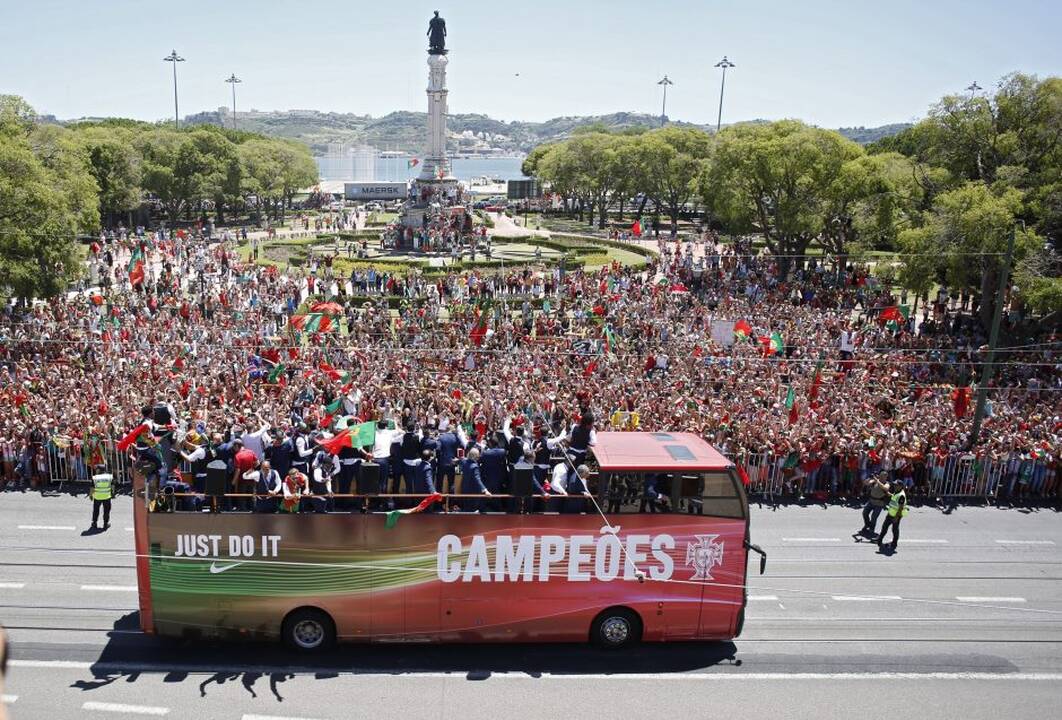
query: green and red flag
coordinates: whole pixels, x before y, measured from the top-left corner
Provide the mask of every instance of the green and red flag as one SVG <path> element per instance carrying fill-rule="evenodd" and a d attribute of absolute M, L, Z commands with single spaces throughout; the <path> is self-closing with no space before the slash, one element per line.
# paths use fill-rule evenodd
<path fill-rule="evenodd" d="M 775 332 L 768 336 L 760 336 L 759 341 L 763 348 L 764 358 L 776 354 L 782 354 L 784 351 L 784 342 L 780 332 Z"/>
<path fill-rule="evenodd" d="M 142 423 L 128 433 L 116 443 L 116 449 L 121 452 L 124 452 L 135 443 L 138 437 L 145 432 L 149 431 L 150 427 L 148 423 Z"/>
<path fill-rule="evenodd" d="M 267 382 L 271 384 L 278 382 L 278 378 L 281 378 L 285 370 L 285 365 L 282 363 L 277 363 L 270 372 L 267 377 Z"/>
<path fill-rule="evenodd" d="M 444 495 L 437 493 L 433 493 L 425 498 L 415 507 L 392 511 L 388 513 L 385 523 L 385 528 L 391 529 L 395 526 L 402 515 L 406 515 L 424 512 L 432 505 L 442 500 Z"/>
<path fill-rule="evenodd" d="M 906 322 L 910 314 L 910 308 L 906 305 L 898 305 L 884 309 L 879 317 L 878 322 L 886 326 L 892 332 L 898 332 L 902 323 Z"/>
<path fill-rule="evenodd" d="M 175 372 L 184 368 L 185 363 L 184 359 L 188 354 L 186 347 L 181 347 L 181 348 L 174 360 L 172 364 L 171 370 Z"/>
<path fill-rule="evenodd" d="M 605 325 L 604 332 L 605 350 L 609 355 L 614 355 L 618 346 L 618 340 L 610 325 Z"/>
<path fill-rule="evenodd" d="M 487 333 L 488 327 L 487 318 L 490 307 L 489 303 L 486 303 L 475 311 L 475 324 L 470 332 L 469 336 L 474 345 L 478 346 L 481 345 Z"/>
<path fill-rule="evenodd" d="M 143 253 L 139 247 L 135 247 L 133 251 L 127 268 L 130 282 L 134 287 L 143 284 L 145 277 Z"/>
<path fill-rule="evenodd" d="M 346 428 L 332 437 L 319 443 L 320 447 L 330 454 L 337 455 L 342 449 L 350 447 L 364 447 L 375 443 L 375 423 L 370 421 Z"/>
<path fill-rule="evenodd" d="M 750 338 L 753 332 L 753 327 L 746 321 L 742 319 L 735 322 L 733 330 L 735 336 L 736 336 L 743 340 Z"/>
<path fill-rule="evenodd" d="M 821 386 L 821 375 L 824 364 L 824 360 L 821 356 L 816 365 L 811 387 L 808 394 L 808 398 L 810 402 L 814 402 L 817 400 L 819 391 Z"/>
<path fill-rule="evenodd" d="M 310 314 L 296 315 L 292 316 L 290 322 L 291 326 L 300 331 L 307 332 L 326 332 L 330 330 L 334 327 L 334 322 L 331 316 L 320 313 L 308 313 Z"/>
<path fill-rule="evenodd" d="M 788 421 L 789 425 L 794 425 L 797 419 L 799 411 L 796 400 L 795 390 L 791 384 L 787 391 L 785 402 L 785 406 L 788 411 Z"/>
<path fill-rule="evenodd" d="M 339 412 L 342 407 L 342 397 L 337 397 L 335 400 L 325 406 L 325 411 L 330 415 L 334 415 Z"/>

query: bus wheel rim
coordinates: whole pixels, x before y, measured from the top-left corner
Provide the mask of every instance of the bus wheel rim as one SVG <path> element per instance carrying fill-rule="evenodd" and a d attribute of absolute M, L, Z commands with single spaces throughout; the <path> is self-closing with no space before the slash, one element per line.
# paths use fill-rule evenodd
<path fill-rule="evenodd" d="M 324 637 L 324 628 L 319 622 L 312 620 L 302 620 L 293 628 L 293 635 L 296 642 L 299 646 L 306 648 L 312 648 L 320 645 Z"/>
<path fill-rule="evenodd" d="M 625 618 L 619 617 L 609 617 L 602 625 L 602 634 L 605 640 L 612 644 L 616 644 L 624 642 L 629 638 L 630 632 L 630 627 L 628 622 Z"/>

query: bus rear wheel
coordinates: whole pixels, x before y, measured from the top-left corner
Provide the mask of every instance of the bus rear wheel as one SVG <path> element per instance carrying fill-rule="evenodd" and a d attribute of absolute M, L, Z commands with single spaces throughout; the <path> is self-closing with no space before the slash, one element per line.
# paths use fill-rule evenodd
<path fill-rule="evenodd" d="M 301 608 L 291 612 L 285 619 L 282 625 L 282 636 L 285 644 L 294 649 L 303 652 L 315 652 L 327 649 L 335 643 L 336 635 L 335 625 L 332 619 L 327 613 L 315 608 Z"/>
<path fill-rule="evenodd" d="M 640 640 L 642 628 L 640 619 L 636 613 L 627 608 L 618 607 L 605 610 L 597 616 L 591 626 L 590 640 L 600 647 L 608 649 L 618 649 L 628 647 L 635 644 Z"/>

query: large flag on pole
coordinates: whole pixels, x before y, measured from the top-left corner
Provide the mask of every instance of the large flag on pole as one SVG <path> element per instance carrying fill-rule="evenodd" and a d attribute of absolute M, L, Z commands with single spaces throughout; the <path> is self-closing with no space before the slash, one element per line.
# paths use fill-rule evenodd
<path fill-rule="evenodd" d="M 129 282 L 135 287 L 143 284 L 145 277 L 143 254 L 139 246 L 134 248 L 128 267 Z"/>

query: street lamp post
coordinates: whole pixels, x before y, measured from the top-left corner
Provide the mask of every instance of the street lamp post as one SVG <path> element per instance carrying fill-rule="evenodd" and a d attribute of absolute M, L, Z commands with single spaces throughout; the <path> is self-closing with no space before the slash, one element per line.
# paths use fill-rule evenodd
<path fill-rule="evenodd" d="M 724 58 L 714 66 L 717 68 L 722 68 L 722 78 L 717 123 L 717 134 L 721 128 L 721 120 L 725 87 L 725 81 L 727 69 L 735 67 L 735 64 L 729 61 L 726 55 Z"/>
<path fill-rule="evenodd" d="M 177 54 L 174 49 L 169 56 L 162 59 L 173 64 L 174 97 L 175 113 L 175 129 L 179 128 L 178 94 L 177 91 L 177 72 L 176 70 L 178 62 L 183 62 L 185 59 Z"/>
<path fill-rule="evenodd" d="M 236 97 L 235 84 L 243 82 L 233 73 L 225 82 L 230 84 L 232 88 L 232 110 L 233 116 L 232 120 L 234 131 L 236 128 Z"/>
<path fill-rule="evenodd" d="M 965 88 L 971 95 L 971 100 L 975 96 L 977 92 L 981 91 L 982 89 L 975 80 L 971 85 Z"/>
<path fill-rule="evenodd" d="M 675 84 L 665 75 L 662 80 L 656 84 L 663 86 L 663 95 L 661 121 L 661 127 L 666 123 L 666 102 L 667 86 Z"/>

